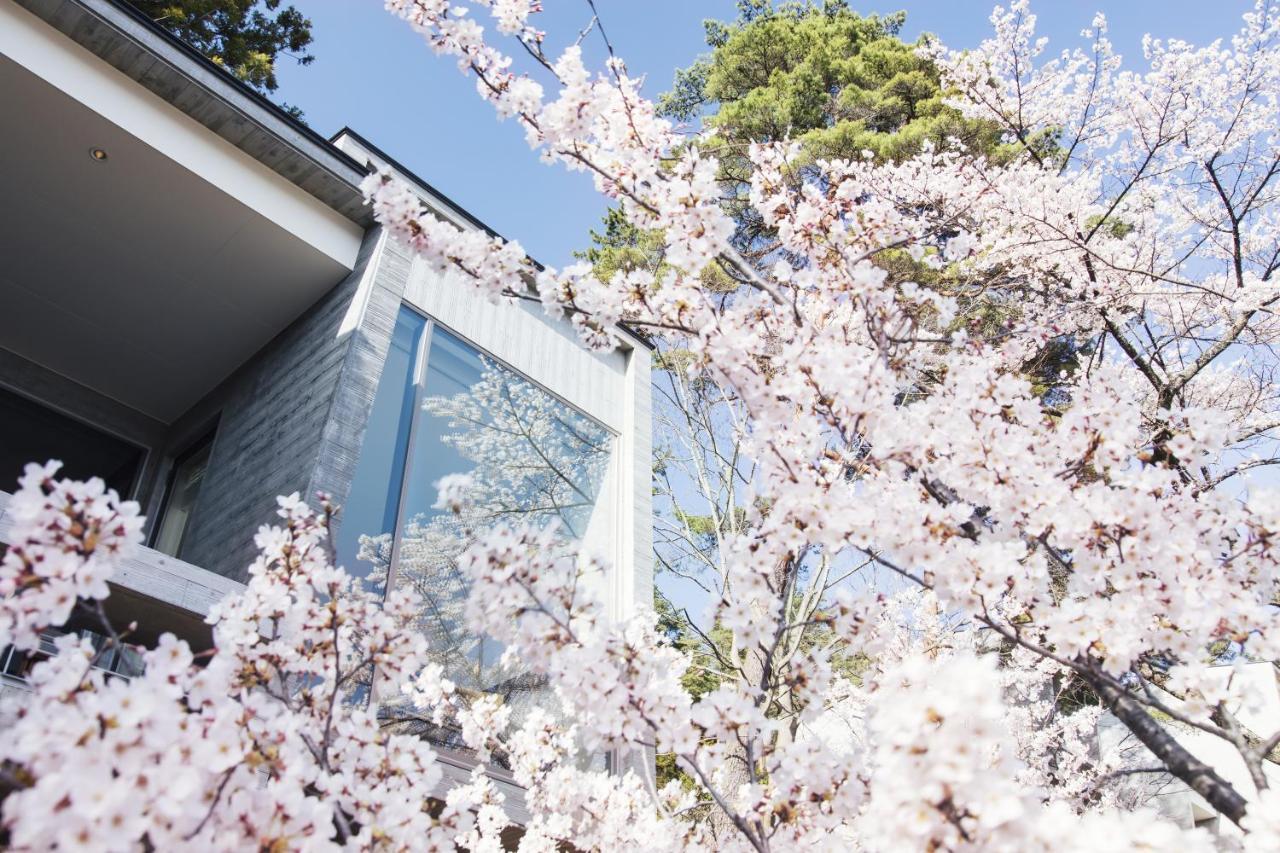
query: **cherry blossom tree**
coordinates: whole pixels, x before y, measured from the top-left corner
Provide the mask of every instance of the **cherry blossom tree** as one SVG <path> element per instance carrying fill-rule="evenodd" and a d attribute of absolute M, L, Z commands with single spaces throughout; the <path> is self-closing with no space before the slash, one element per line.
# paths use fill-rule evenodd
<path fill-rule="evenodd" d="M 428 214 L 408 189 L 383 176 L 367 186 L 379 219 L 440 270 L 460 269 L 495 298 L 539 298 L 553 315 L 569 314 L 588 345 L 607 347 L 616 320 L 692 341 L 689 371 L 730 387 L 749 421 L 742 456 L 753 468 L 748 525 L 720 545 L 732 578 L 710 617 L 734 632 L 730 669 L 782 647 L 801 626 L 790 619 L 789 602 L 814 557 L 872 560 L 1014 646 L 1065 669 L 1131 730 L 1164 766 L 1233 822 L 1246 822 L 1246 797 L 1155 722 L 1152 709 L 1234 744 L 1261 792 L 1277 738 L 1243 730 L 1226 695 L 1201 696 L 1199 713 L 1171 708 L 1156 689 L 1203 694 L 1207 662 L 1225 653 L 1275 659 L 1276 576 L 1270 540 L 1274 499 L 1249 473 L 1275 463 L 1268 431 L 1276 427 L 1270 351 L 1276 244 L 1277 11 L 1260 3 L 1229 46 L 1147 41 L 1147 72 L 1121 71 L 1099 15 L 1086 35 L 1090 45 L 1045 62 L 1026 3 L 993 13 L 994 37 L 972 52 L 931 51 L 964 114 L 997 122 L 1025 155 L 997 165 L 949 145 L 900 164 L 829 160 L 802 181 L 792 175 L 793 145 L 753 145 L 750 203 L 782 246 L 758 264 L 734 253 L 712 158 L 655 113 L 612 50 L 604 74 L 591 76 L 576 45 L 551 59 L 520 4 L 493 4 L 498 31 L 542 67 L 540 78 L 521 74 L 472 17 L 489 4 L 389 3 L 473 79 L 501 118 L 515 118 L 544 159 L 586 172 L 636 226 L 663 232 L 663 275 L 636 268 L 599 282 L 584 265 L 535 271 L 516 245 L 458 231 Z M 780 675 L 765 666 L 734 693 L 759 714 L 714 731 L 718 741 L 739 740 L 750 757 L 752 786 L 772 778 L 769 691 Z M 959 273 L 947 291 L 890 281 L 875 258 L 897 248 Z M 875 592 L 839 596 L 823 615 L 852 644 L 883 604 Z M 1033 386 L 1026 368 L 1054 346 L 1077 354 L 1046 394 Z M 711 264 L 744 284 L 732 298 L 705 292 L 700 275 Z M 737 828 L 760 847 L 774 824 L 738 814 Z M 969 335 L 982 315 L 995 311 L 1002 320 L 998 335 Z M 934 804 L 944 822 L 968 833 L 960 812 Z"/>
<path fill-rule="evenodd" d="M 144 674 L 131 680 L 111 679 L 93 666 L 98 655 L 129 640 L 111 626 L 100 608 L 115 561 L 138 545 L 142 523 L 136 504 L 121 501 L 98 480 L 80 484 L 53 480 L 58 464 L 30 465 L 9 507 L 14 519 L 13 541 L 4 556 L 0 587 L 5 596 L 0 642 L 28 650 L 37 646 L 39 630 L 62 625 L 76 607 L 92 607 L 111 640 L 99 651 L 72 633 L 58 638 L 56 654 L 31 671 L 31 694 L 5 706 L 3 724 L 4 823 L 9 845 L 17 849 L 133 850 L 140 847 L 216 849 L 404 846 L 414 836 L 425 847 L 452 848 L 458 839 L 488 830 L 485 781 L 459 788 L 433 812 L 425 806 L 440 771 L 430 748 L 418 737 L 385 733 L 365 696 L 390 692 L 420 668 L 426 641 L 406 627 L 417 603 L 394 590 L 383 600 L 331 565 L 325 546 L 327 513 L 317 515 L 295 497 L 280 500 L 281 526 L 261 528 L 256 541 L 262 550 L 245 592 L 214 607 L 217 648 L 200 667 L 187 644 L 167 634 L 144 655 Z"/>
<path fill-rule="evenodd" d="M 6 713 L 4 825 L 14 846 L 376 847 L 498 849 L 509 819 L 482 763 L 500 755 L 522 789 L 530 818 L 519 830 L 519 849 L 1214 850 L 1207 832 L 1179 829 L 1115 789 L 1117 767 L 1089 752 L 1102 713 L 1126 728 L 1148 757 L 1240 828 L 1246 850 L 1280 845 L 1280 805 L 1269 775 L 1280 733 L 1248 731 L 1236 714 L 1245 697 L 1208 674 L 1222 658 L 1280 658 L 1276 551 L 1280 504 L 1265 482 L 1279 410 L 1273 391 L 1280 145 L 1280 10 L 1261 2 L 1229 45 L 1148 41 L 1143 72 L 1122 71 L 1096 18 L 1083 48 L 1047 60 L 1025 1 L 993 13 L 994 38 L 966 54 L 929 47 L 960 110 L 997 123 L 1025 155 L 995 164 L 950 145 L 902 162 L 823 160 L 795 177 L 789 143 L 753 144 L 748 202 L 781 245 L 755 262 L 735 253 L 713 161 L 691 136 L 660 118 L 613 51 L 600 74 L 587 71 L 577 42 L 551 57 L 528 0 L 392 0 L 387 4 L 470 77 L 501 118 L 514 118 L 544 160 L 587 173 L 637 227 L 662 233 L 664 268 L 596 280 L 587 264 L 540 270 L 517 245 L 441 221 L 391 175 L 372 175 L 365 188 L 379 222 L 438 270 L 460 270 L 493 299 L 534 300 L 573 323 L 588 347 L 611 348 L 622 320 L 689 353 L 685 373 L 729 389 L 738 412 L 743 520 L 720 533 L 715 560 L 723 575 L 703 620 L 730 632 L 717 686 L 695 700 L 680 683 L 689 661 L 659 636 L 647 614 L 613 622 L 592 595 L 607 567 L 567 547 L 555 524 L 511 524 L 484 529 L 455 559 L 470 585 L 462 618 L 551 687 L 562 713 L 537 708 L 517 719 L 499 697 L 459 690 L 411 623 L 422 603 L 408 586 L 374 596 L 333 565 L 326 546 L 329 505 L 282 498 L 280 526 L 262 528 L 247 590 L 214 611 L 215 647 L 197 667 L 186 645 L 166 638 L 133 681 L 107 680 L 73 639 L 33 672 L 32 699 Z M 31 467 L 13 504 L 15 535 L 0 572 L 0 641 L 21 645 L 105 597 L 113 560 L 138 540 L 138 510 L 92 484 L 58 483 L 52 467 Z M 480 763 L 470 782 L 443 793 L 432 747 L 384 721 L 402 703 L 438 723 L 452 718 Z M 1249 771 L 1248 789 L 1188 750 L 1161 720 L 1172 720 L 1229 743 Z M 948 271 L 943 288 L 891 280 L 876 258 L 896 249 Z M 458 477 L 441 482 L 441 502 L 464 526 L 484 492 Z M 815 572 L 869 563 L 898 585 L 815 583 Z M 642 770 L 653 751 L 671 755 L 689 780 L 656 787 Z M 1072 355 L 1047 387 L 1032 375 L 1050 348 Z M 835 657 L 856 650 L 873 663 L 858 679 L 836 671 Z M 703 272 L 712 265 L 742 286 L 708 294 Z M 584 758 L 604 753 L 617 757 L 610 772 Z"/>

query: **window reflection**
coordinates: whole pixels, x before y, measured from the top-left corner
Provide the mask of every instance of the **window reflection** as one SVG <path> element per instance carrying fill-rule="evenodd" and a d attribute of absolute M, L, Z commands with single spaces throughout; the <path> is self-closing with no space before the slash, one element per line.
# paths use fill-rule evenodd
<path fill-rule="evenodd" d="M 502 647 L 493 640 L 468 633 L 463 616 L 468 587 L 457 560 L 476 535 L 499 525 L 557 521 L 567 541 L 607 540 L 612 501 L 601 499 L 614 441 L 607 429 L 444 329 L 407 310 L 402 310 L 377 393 L 339 539 L 339 555 L 350 568 L 355 556 L 367 562 L 369 582 L 411 586 L 425 602 L 416 626 L 427 635 L 433 653 L 454 682 L 465 690 L 497 694 L 515 706 L 516 715 L 539 700 L 543 685 L 523 671 L 501 665 Z M 474 481 L 473 504 L 460 516 L 434 508 L 437 482 L 447 474 L 468 473 Z M 428 727 L 427 735 L 446 744 L 455 741 L 453 733 Z"/>

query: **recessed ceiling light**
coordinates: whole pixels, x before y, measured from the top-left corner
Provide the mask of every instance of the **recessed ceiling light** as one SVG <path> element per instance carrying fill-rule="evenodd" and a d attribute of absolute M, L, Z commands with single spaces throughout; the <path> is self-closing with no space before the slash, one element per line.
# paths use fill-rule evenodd
<path fill-rule="evenodd" d="M 104 148 L 95 147 L 90 149 L 90 156 L 96 161 L 102 162 L 108 160 L 108 154 Z"/>

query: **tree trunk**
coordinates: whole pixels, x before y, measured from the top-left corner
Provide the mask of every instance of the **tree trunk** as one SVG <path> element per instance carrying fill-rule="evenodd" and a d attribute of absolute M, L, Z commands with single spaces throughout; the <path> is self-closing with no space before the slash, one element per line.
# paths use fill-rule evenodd
<path fill-rule="evenodd" d="M 1209 766 L 1194 756 L 1172 737 L 1162 724 L 1149 714 L 1146 707 L 1109 679 L 1087 670 L 1083 675 L 1106 705 L 1151 752 L 1161 761 L 1171 774 L 1181 780 L 1201 796 L 1215 809 L 1238 825 L 1245 815 L 1247 804 L 1243 796 Z"/>
<path fill-rule="evenodd" d="M 741 785 L 750 783 L 751 779 L 746 750 L 740 743 L 727 744 L 726 759 L 721 777 L 723 781 L 719 792 L 726 802 L 733 803 Z M 737 835 L 740 831 L 731 818 L 725 811 L 713 804 L 710 815 L 710 822 L 716 838 L 720 840 Z M 763 676 L 763 662 L 757 649 L 746 653 L 742 668 L 745 683 L 759 685 Z"/>

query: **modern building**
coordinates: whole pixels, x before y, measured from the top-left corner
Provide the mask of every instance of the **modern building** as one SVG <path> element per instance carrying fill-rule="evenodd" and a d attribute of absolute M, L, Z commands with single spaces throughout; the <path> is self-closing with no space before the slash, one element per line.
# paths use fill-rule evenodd
<path fill-rule="evenodd" d="M 118 0 L 0 0 L 0 106 L 5 117 L 0 222 L 0 511 L 25 462 L 61 458 L 70 477 L 99 476 L 144 507 L 149 545 L 117 573 L 108 609 L 122 624 L 136 620 L 141 641 L 170 630 L 198 647 L 208 644 L 207 609 L 245 580 L 257 526 L 271 521 L 277 494 L 326 492 L 344 507 L 337 534 L 341 560 L 377 582 L 414 583 L 433 603 L 422 619 L 467 685 L 517 695 L 529 686 L 493 668 L 494 649 L 459 632 L 456 606 L 466 589 L 449 567 L 459 538 L 435 509 L 434 482 L 447 473 L 472 473 L 480 489 L 482 510 L 496 517 L 558 518 L 569 534 L 614 564 L 606 593 L 611 612 L 621 616 L 651 603 L 649 356 L 643 340 L 619 327 L 617 350 L 602 355 L 582 349 L 569 325 L 548 319 L 536 303 L 489 304 L 463 281 L 429 271 L 375 224 L 357 186 L 371 170 L 388 166 L 417 187 L 427 207 L 466 230 L 486 227 L 350 129 L 325 140 Z M 19 685 L 23 660 L 7 653 L 8 684 Z M 132 662 L 123 658 L 110 664 L 126 675 Z"/>

